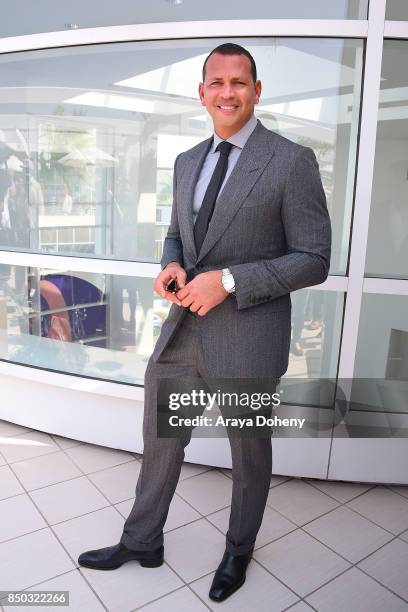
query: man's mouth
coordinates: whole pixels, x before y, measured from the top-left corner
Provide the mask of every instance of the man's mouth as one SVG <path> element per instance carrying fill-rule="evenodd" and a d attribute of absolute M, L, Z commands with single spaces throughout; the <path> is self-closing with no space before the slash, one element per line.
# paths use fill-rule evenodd
<path fill-rule="evenodd" d="M 236 105 L 217 105 L 218 108 L 224 112 L 233 112 L 239 107 Z"/>

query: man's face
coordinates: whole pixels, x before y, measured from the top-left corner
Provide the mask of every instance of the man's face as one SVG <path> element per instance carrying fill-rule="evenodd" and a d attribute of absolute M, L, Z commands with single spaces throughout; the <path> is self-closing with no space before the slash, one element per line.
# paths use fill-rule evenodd
<path fill-rule="evenodd" d="M 245 55 L 224 55 L 215 53 L 207 60 L 205 75 L 205 81 L 199 85 L 199 93 L 201 101 L 213 119 L 214 129 L 221 138 L 225 139 L 239 131 L 252 115 L 254 110 L 254 105 L 258 103 L 261 91 L 261 84 L 259 80 L 254 83 L 251 72 L 251 62 Z"/>

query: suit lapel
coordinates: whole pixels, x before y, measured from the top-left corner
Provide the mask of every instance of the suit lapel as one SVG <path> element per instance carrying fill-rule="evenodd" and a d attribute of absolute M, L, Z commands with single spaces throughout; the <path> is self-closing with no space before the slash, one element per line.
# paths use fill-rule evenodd
<path fill-rule="evenodd" d="M 272 132 L 268 131 L 259 122 L 250 136 L 241 153 L 236 164 L 227 181 L 217 201 L 212 218 L 198 257 L 197 262 L 203 259 L 221 237 L 244 202 L 246 198 L 274 154 L 277 139 L 271 137 Z M 192 211 L 191 214 L 191 238 L 195 253 L 192 220 Z M 198 173 L 191 185 L 192 194 L 193 192 Z M 189 199 L 189 206 L 192 207 L 192 195 Z M 205 157 L 205 151 L 202 162 Z"/>
<path fill-rule="evenodd" d="M 201 169 L 213 139 L 211 137 L 204 141 L 186 156 L 182 173 L 178 180 L 180 186 L 179 190 L 179 225 L 181 238 L 184 250 L 189 254 L 192 261 L 196 261 L 197 257 L 194 238 L 193 223 L 193 204 L 195 187 L 199 177 Z"/>

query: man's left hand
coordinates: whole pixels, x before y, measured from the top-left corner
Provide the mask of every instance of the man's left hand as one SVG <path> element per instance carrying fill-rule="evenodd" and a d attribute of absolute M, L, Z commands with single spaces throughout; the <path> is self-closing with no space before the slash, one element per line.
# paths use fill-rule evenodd
<path fill-rule="evenodd" d="M 197 312 L 198 315 L 203 316 L 207 314 L 210 310 L 224 301 L 228 295 L 221 282 L 222 270 L 216 270 L 199 274 L 176 294 L 183 307 L 187 307 L 193 312 Z"/>

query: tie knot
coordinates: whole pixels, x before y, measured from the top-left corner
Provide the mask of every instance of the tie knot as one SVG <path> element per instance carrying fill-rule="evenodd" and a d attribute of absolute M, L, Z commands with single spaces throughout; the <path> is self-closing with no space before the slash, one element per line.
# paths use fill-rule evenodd
<path fill-rule="evenodd" d="M 225 141 L 221 141 L 216 148 L 216 151 L 219 151 L 221 156 L 222 155 L 228 156 L 233 145 L 232 144 L 232 143 Z"/>

